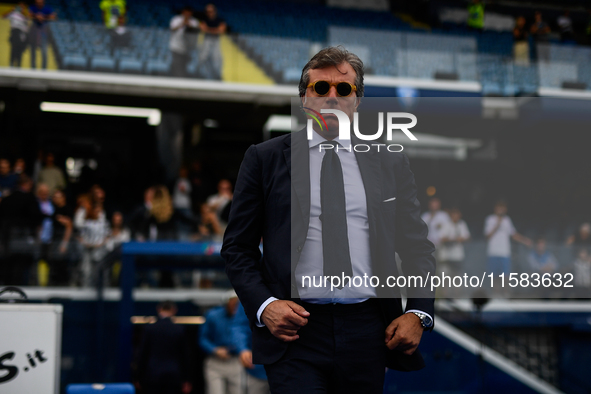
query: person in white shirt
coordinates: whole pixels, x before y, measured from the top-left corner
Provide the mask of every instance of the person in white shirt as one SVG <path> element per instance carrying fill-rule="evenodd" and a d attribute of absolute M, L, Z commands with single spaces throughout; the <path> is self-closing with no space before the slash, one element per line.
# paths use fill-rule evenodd
<path fill-rule="evenodd" d="M 173 208 L 182 219 L 177 221 L 177 229 L 178 235 L 181 240 L 188 240 L 192 228 L 189 223 L 195 220 L 192 209 L 192 203 L 191 196 L 192 190 L 191 183 L 188 179 L 188 169 L 184 166 L 179 169 L 179 176 L 174 186 L 172 198 L 173 200 Z"/>
<path fill-rule="evenodd" d="M 232 183 L 226 179 L 221 179 L 218 184 L 218 193 L 208 197 L 206 204 L 215 210 L 219 220 L 222 218 L 222 213 L 226 207 L 227 204 L 231 201 L 233 197 L 232 188 Z"/>
<path fill-rule="evenodd" d="M 9 66 L 14 67 L 20 67 L 22 55 L 27 45 L 27 39 L 29 28 L 29 21 L 30 19 L 27 12 L 28 8 L 25 2 L 19 2 L 13 9 L 3 14 L 3 18 L 8 19 L 10 23 L 10 28 L 11 28 L 9 40 L 11 45 L 11 49 Z"/>
<path fill-rule="evenodd" d="M 428 238 L 435 246 L 437 251 L 440 244 L 441 234 L 442 229 L 450 222 L 449 215 L 445 211 L 441 210 L 441 202 L 439 198 L 433 196 L 428 203 L 428 211 L 421 215 L 422 220 L 427 224 L 429 231 Z"/>
<path fill-rule="evenodd" d="M 449 275 L 455 275 L 459 272 L 465 257 L 464 246 L 462 245 L 470 239 L 470 233 L 466 222 L 462 220 L 462 215 L 459 209 L 455 208 L 450 211 L 450 221 L 444 224 L 440 232 L 441 238 L 440 240 L 441 244 L 439 254 L 439 261 L 441 265 L 441 271 Z"/>
<path fill-rule="evenodd" d="M 507 214 L 507 206 L 505 202 L 500 201 L 495 204 L 494 213 L 488 216 L 485 221 L 484 233 L 488 241 L 487 249 L 488 263 L 488 271 L 497 275 L 502 273 L 509 274 L 511 270 L 511 239 L 521 243 L 529 247 L 532 245 L 532 241 L 517 232 L 513 224 L 511 219 Z"/>
<path fill-rule="evenodd" d="M 193 17 L 193 10 L 189 7 L 184 7 L 179 15 L 174 16 L 170 22 L 170 28 L 171 32 L 169 46 L 172 55 L 171 74 L 176 77 L 187 77 L 187 64 L 189 60 L 189 50 L 196 46 L 196 32 L 199 26 L 197 19 Z"/>

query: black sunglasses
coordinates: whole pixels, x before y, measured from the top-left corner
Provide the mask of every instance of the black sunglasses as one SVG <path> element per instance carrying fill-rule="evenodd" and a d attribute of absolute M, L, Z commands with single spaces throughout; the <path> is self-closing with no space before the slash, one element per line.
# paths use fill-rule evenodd
<path fill-rule="evenodd" d="M 323 96 L 328 94 L 332 86 L 336 86 L 336 90 L 338 95 L 342 97 L 349 96 L 353 91 L 357 91 L 357 86 L 353 85 L 348 82 L 341 82 L 331 83 L 327 81 L 320 80 L 310 84 L 306 87 L 311 87 L 318 95 Z"/>

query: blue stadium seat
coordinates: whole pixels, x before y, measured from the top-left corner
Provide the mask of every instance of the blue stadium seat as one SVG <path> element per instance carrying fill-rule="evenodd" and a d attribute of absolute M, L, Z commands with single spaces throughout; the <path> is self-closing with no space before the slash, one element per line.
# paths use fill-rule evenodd
<path fill-rule="evenodd" d="M 88 65 L 88 60 L 83 54 L 79 53 L 68 53 L 63 56 L 62 61 L 62 66 L 64 69 L 75 70 L 86 70 Z"/>
<path fill-rule="evenodd" d="M 106 55 L 100 55 L 96 56 L 93 56 L 90 61 L 90 69 L 93 71 L 111 72 L 115 71 L 116 62 L 114 58 Z"/>

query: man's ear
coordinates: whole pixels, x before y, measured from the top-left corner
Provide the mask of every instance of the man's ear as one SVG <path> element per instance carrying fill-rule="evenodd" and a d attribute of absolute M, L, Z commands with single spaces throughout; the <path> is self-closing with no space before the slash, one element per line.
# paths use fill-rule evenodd
<path fill-rule="evenodd" d="M 361 97 L 355 96 L 355 110 L 356 112 L 358 107 L 361 103 Z"/>

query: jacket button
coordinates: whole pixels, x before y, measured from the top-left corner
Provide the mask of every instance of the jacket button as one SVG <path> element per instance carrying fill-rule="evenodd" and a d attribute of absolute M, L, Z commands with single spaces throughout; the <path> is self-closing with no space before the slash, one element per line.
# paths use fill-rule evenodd
<path fill-rule="evenodd" d="M 297 249 L 298 254 L 300 251 L 301 253 L 302 247 L 302 246 L 298 246 Z"/>

